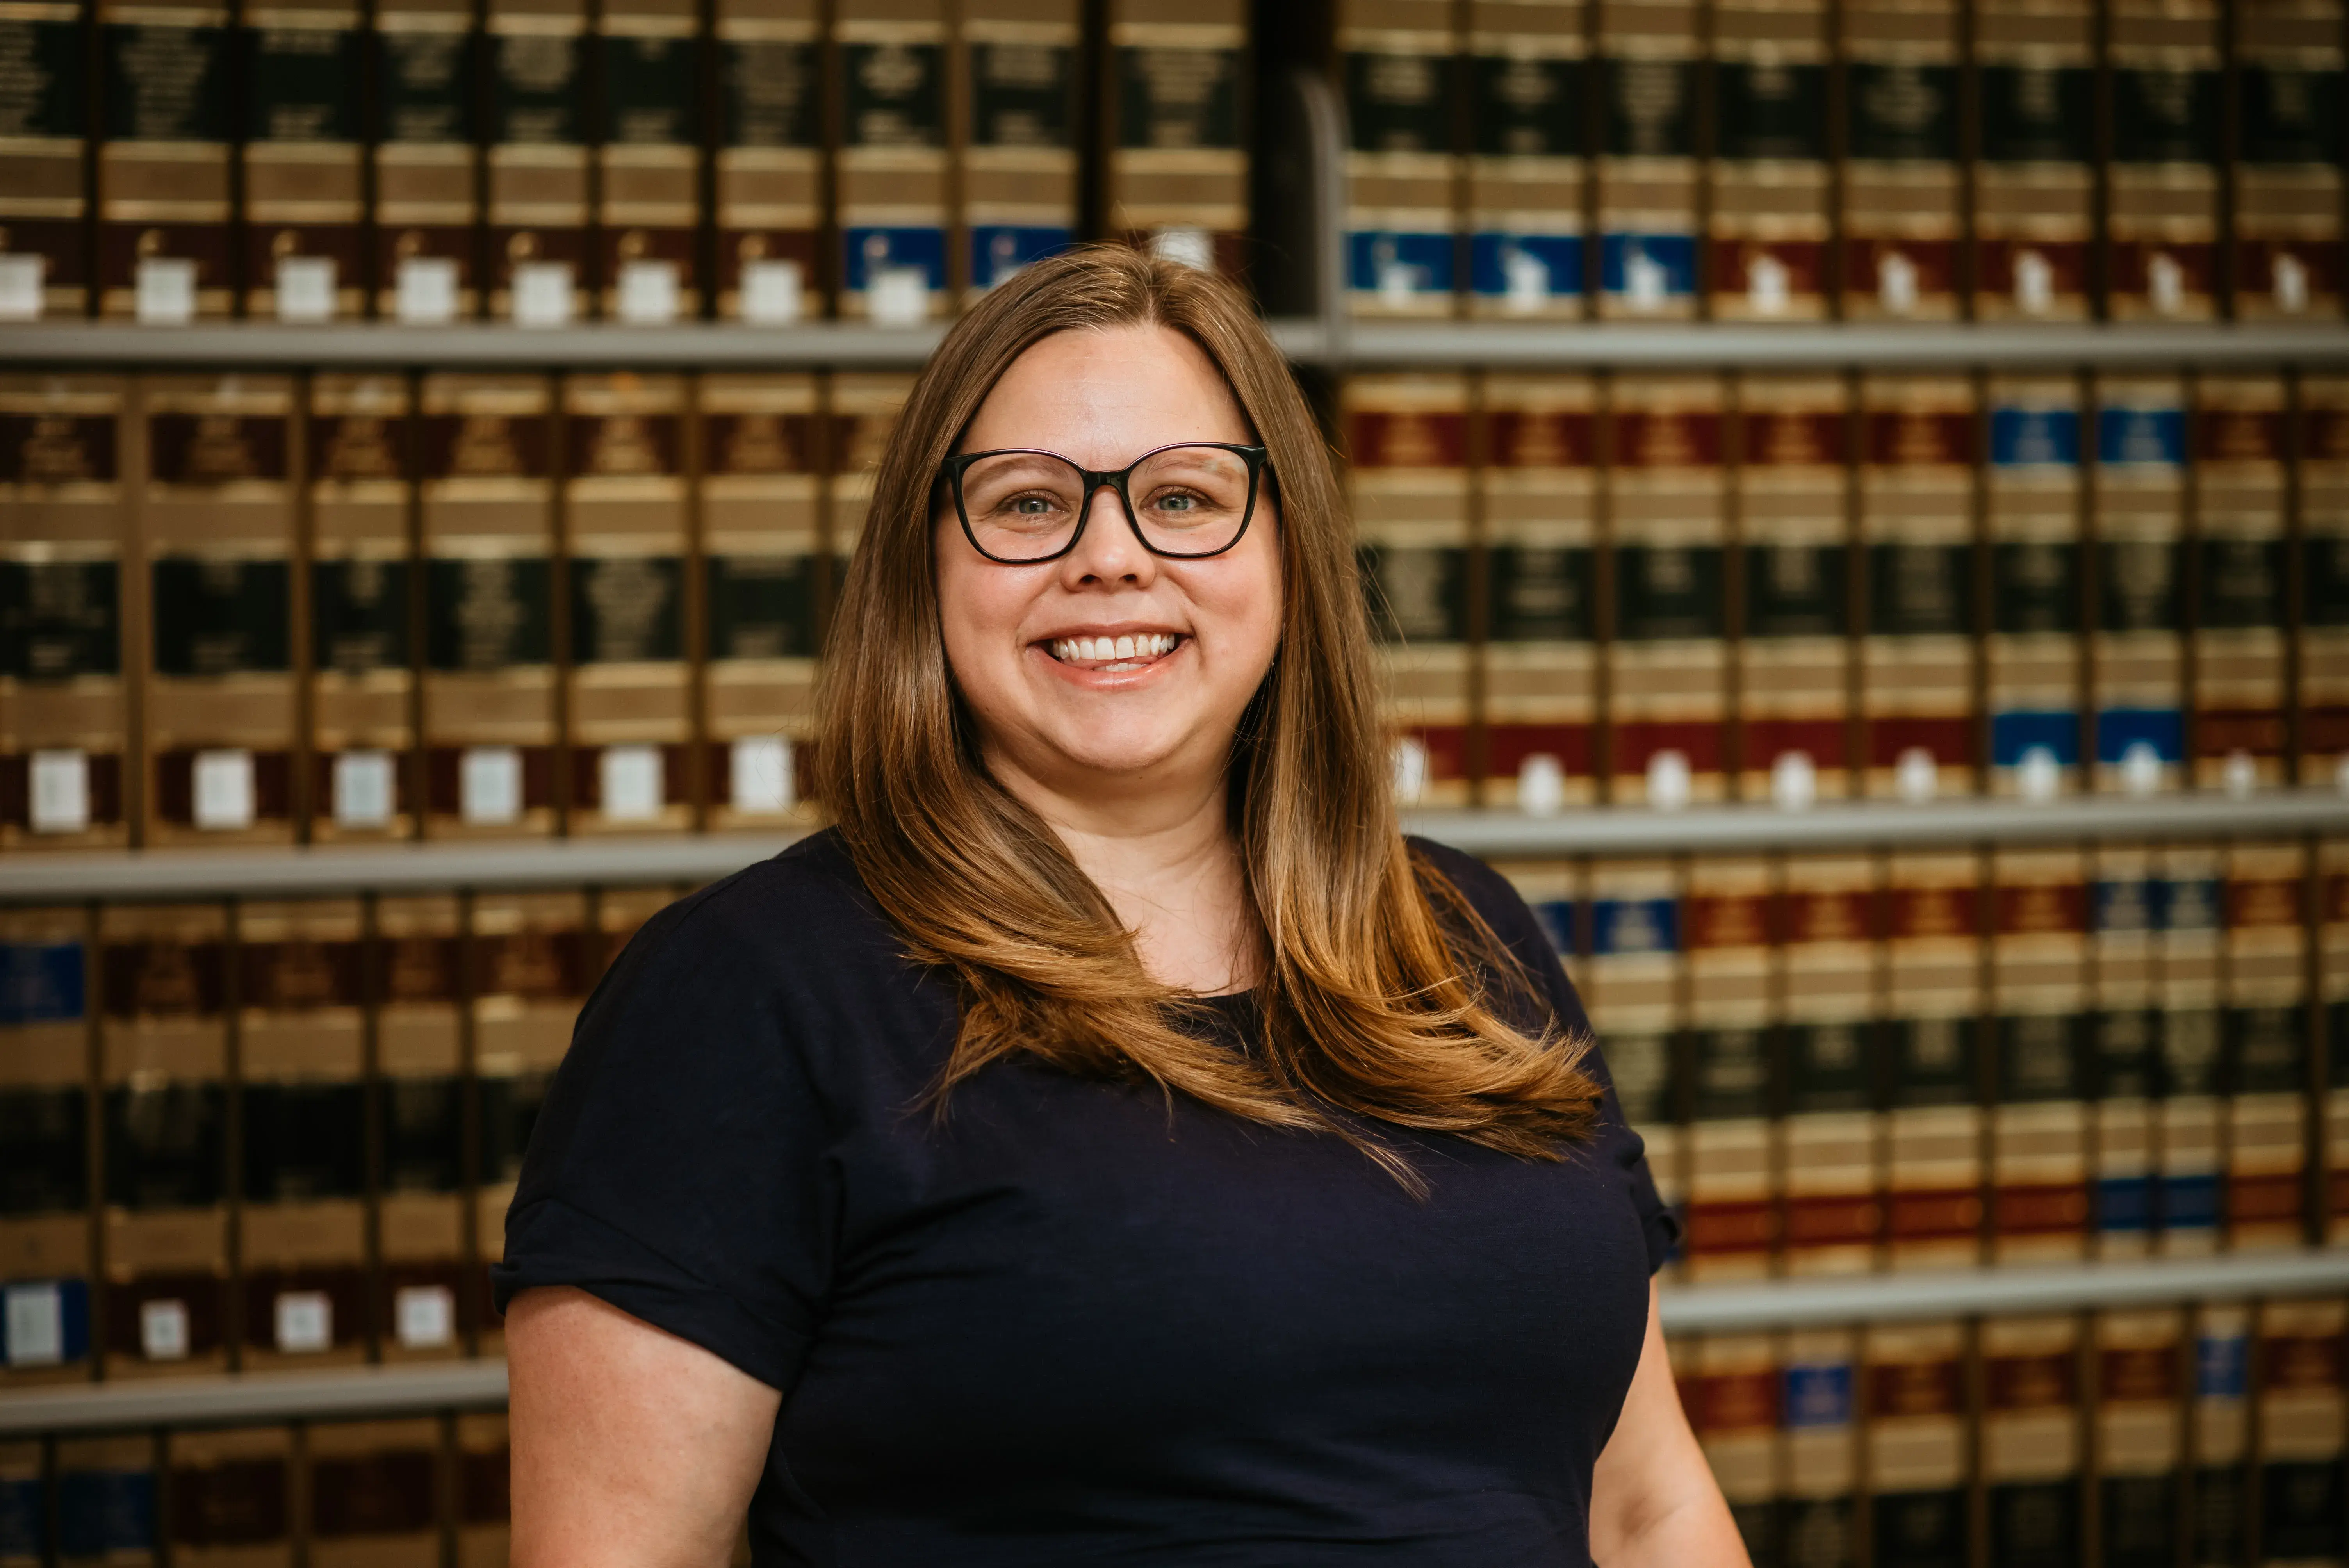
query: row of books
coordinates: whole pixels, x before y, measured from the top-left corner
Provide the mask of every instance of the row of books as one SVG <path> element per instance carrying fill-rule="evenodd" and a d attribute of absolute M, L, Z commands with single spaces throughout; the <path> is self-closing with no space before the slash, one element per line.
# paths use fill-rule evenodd
<path fill-rule="evenodd" d="M 938 313 L 1084 232 L 1133 238 L 1199 264 L 1238 268 L 1248 209 L 1249 10 L 1240 0 L 1111 0 L 1083 34 L 1079 0 L 326 0 L 5 1 L 0 25 L 0 316 L 450 320 L 481 315 L 542 325 L 595 316 L 647 323 L 704 315 L 779 322 L 830 315 L 910 322 Z"/>
<path fill-rule="evenodd" d="M 2337 315 L 2341 299 L 2344 11 L 2332 0 L 1340 0 L 1337 39 L 1350 121 L 1346 273 L 1352 308 L 1361 315 L 1803 318 L 2178 319 Z"/>
<path fill-rule="evenodd" d="M 1350 377 L 1336 407 L 1409 798 L 1430 804 L 1775 799 L 2259 787 L 2332 779 L 2349 755 L 2349 379 L 2313 377 L 1433 376 Z M 787 819 L 827 605 L 908 379 L 881 375 L 432 375 L 0 377 L 0 848 L 724 828 Z"/>

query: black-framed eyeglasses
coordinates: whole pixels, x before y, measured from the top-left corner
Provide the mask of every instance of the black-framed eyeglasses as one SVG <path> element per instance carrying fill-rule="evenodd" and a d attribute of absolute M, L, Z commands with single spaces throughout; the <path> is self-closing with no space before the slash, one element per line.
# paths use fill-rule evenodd
<path fill-rule="evenodd" d="M 1192 561 L 1224 553 L 1240 542 L 1250 521 L 1264 476 L 1271 472 L 1267 448 L 1224 443 L 1184 443 L 1153 449 L 1122 470 L 1092 471 L 1056 453 L 1029 449 L 1001 449 L 950 456 L 940 466 L 966 536 L 980 555 L 1002 564 L 1030 564 L 1056 560 L 1074 549 L 1084 529 L 1092 495 L 1104 484 L 1115 490 L 1136 537 L 1154 555 Z"/>

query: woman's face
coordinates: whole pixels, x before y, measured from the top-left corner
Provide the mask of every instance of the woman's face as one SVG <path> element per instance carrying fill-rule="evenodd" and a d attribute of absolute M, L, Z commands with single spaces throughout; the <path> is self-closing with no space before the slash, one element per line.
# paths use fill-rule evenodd
<path fill-rule="evenodd" d="M 979 554 L 966 537 L 948 498 L 934 524 L 944 644 L 955 679 L 978 721 L 990 767 L 1011 769 L 1059 792 L 1106 791 L 1123 797 L 1220 778 L 1239 717 L 1268 670 L 1278 644 L 1281 609 L 1277 515 L 1269 494 L 1260 490 L 1254 516 L 1237 547 L 1205 560 L 1171 560 L 1151 554 L 1130 527 L 1116 492 L 1106 485 L 1092 493 L 1076 548 L 1054 562 L 1005 566 Z M 1087 470 L 1117 471 L 1155 449 L 1184 442 L 1251 443 L 1255 438 L 1213 362 L 1184 335 L 1155 325 L 1062 332 L 1034 345 L 1011 366 L 983 403 L 958 450 L 1033 449 L 1061 454 Z"/>

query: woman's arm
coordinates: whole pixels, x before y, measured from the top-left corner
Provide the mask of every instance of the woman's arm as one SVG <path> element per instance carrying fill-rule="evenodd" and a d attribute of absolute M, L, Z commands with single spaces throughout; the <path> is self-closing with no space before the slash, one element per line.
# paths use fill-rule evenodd
<path fill-rule="evenodd" d="M 1594 1469 L 1589 1525 L 1591 1556 L 1606 1568 L 1749 1568 L 1749 1560 L 1733 1521 L 1681 1407 L 1661 1332 L 1655 1285 L 1651 1283 L 1642 1354 L 1614 1430 Z"/>
<path fill-rule="evenodd" d="M 781 1395 L 717 1356 L 574 1288 L 538 1288 L 516 1297 L 505 1320 L 510 1373 L 513 1568 L 724 1568 L 766 1460 Z"/>

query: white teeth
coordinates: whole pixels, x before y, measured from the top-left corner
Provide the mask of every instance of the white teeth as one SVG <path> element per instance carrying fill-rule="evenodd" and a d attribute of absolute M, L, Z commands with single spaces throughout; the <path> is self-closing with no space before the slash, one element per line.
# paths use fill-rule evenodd
<path fill-rule="evenodd" d="M 1116 639 L 1114 657 L 1121 659 L 1130 659 L 1135 656 L 1135 639 L 1131 636 L 1122 636 Z"/>
<path fill-rule="evenodd" d="M 1100 662 L 1145 660 L 1162 656 L 1174 651 L 1179 638 L 1167 633 L 1114 637 L 1081 637 L 1056 639 L 1049 645 L 1052 656 L 1064 662 Z"/>

